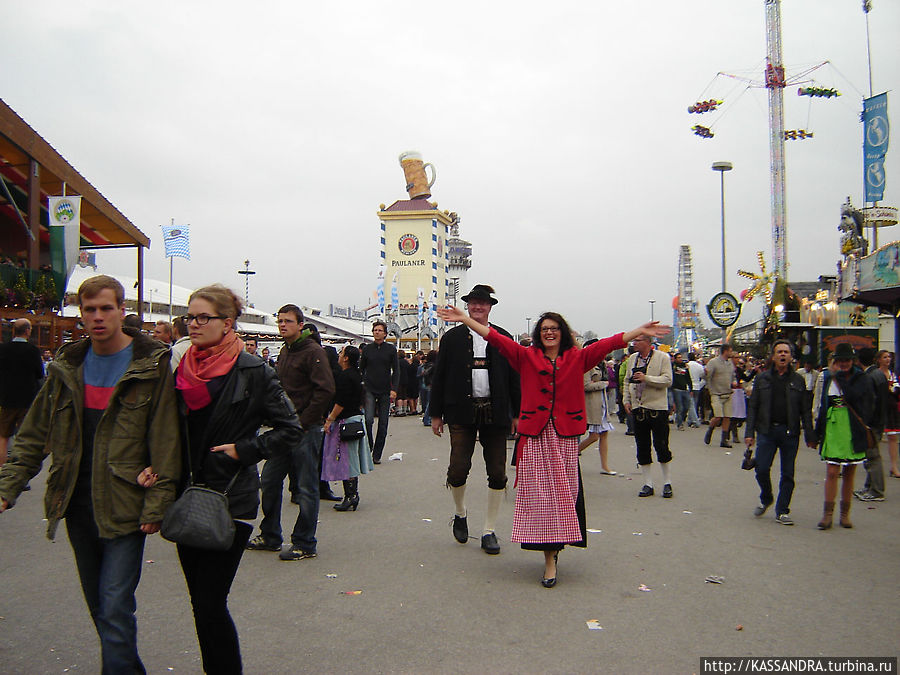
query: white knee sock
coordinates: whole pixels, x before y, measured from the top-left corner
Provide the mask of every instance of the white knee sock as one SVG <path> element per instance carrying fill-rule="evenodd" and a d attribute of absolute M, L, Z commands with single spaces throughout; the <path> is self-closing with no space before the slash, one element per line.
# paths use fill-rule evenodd
<path fill-rule="evenodd" d="M 651 463 L 646 465 L 641 465 L 641 469 L 643 477 L 644 484 L 652 488 L 653 487 L 653 483 L 651 475 Z"/>
<path fill-rule="evenodd" d="M 483 534 L 493 533 L 495 530 L 495 524 L 498 514 L 501 501 L 504 494 L 505 490 L 492 489 L 488 488 L 487 510 L 485 520 Z"/>
<path fill-rule="evenodd" d="M 466 486 L 464 485 L 457 487 L 449 487 L 454 500 L 456 509 L 456 515 L 460 517 L 465 517 L 467 514 L 465 504 L 465 492 Z"/>
<path fill-rule="evenodd" d="M 663 475 L 663 480 L 664 484 L 670 484 L 669 473 L 669 462 L 665 463 L 660 463 L 661 470 Z"/>

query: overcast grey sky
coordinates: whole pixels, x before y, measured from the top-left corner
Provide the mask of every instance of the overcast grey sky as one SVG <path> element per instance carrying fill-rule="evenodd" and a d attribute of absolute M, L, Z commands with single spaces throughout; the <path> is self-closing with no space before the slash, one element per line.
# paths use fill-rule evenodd
<path fill-rule="evenodd" d="M 720 285 L 719 180 L 709 165 L 718 159 L 734 162 L 726 181 L 728 288 L 735 293 L 748 285 L 735 275 L 738 266 L 753 269 L 758 248 L 772 261 L 766 91 L 719 78 L 707 89 L 718 71 L 761 77 L 766 52 L 764 0 L 634 0 L 626 2 L 257 2 L 66 2 L 51 0 L 8 7 L 0 27 L 0 96 L 154 242 L 146 258 L 146 276 L 168 278 L 159 227 L 172 219 L 192 226 L 192 261 L 175 260 L 176 283 L 191 287 L 218 280 L 240 291 L 243 259 L 252 260 L 251 301 L 271 310 L 288 301 L 327 308 L 327 303 L 366 305 L 374 286 L 379 263 L 378 205 L 407 197 L 397 154 L 414 148 L 438 168 L 432 198 L 462 218 L 461 235 L 475 244 L 470 281 L 494 284 L 501 301 L 491 318 L 513 331 L 525 330 L 525 318 L 549 309 L 562 312 L 577 329 L 611 333 L 649 319 L 649 299 L 655 299 L 657 317 L 670 322 L 680 244 L 692 246 L 697 300 L 704 304 Z M 843 97 L 811 100 L 786 89 L 786 127 L 814 131 L 813 140 L 787 142 L 788 278 L 805 281 L 836 271 L 839 207 L 848 195 L 862 206 L 861 96 L 868 93 L 865 21 L 860 0 L 784 0 L 782 4 L 784 62 L 790 74 L 825 60 L 832 63 L 813 74 L 817 84 L 839 88 Z M 897 89 L 900 69 L 896 46 L 900 1 L 873 0 L 870 24 L 875 93 Z M 900 138 L 888 154 L 885 205 L 900 205 Z M 720 116 L 688 115 L 685 108 L 701 96 L 726 98 Z M 101 253 L 98 260 L 108 271 L 134 274 L 134 255 Z M 689 127 L 713 122 L 715 138 L 701 141 Z M 882 243 L 899 237 L 885 229 Z"/>

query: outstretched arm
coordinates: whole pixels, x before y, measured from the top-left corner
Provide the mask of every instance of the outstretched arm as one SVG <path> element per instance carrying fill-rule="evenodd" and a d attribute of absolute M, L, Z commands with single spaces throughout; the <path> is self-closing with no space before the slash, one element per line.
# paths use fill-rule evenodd
<path fill-rule="evenodd" d="M 670 331 L 671 327 L 666 325 L 662 325 L 657 321 L 652 321 L 641 325 L 623 334 L 623 340 L 627 343 L 641 335 L 645 335 L 652 340 L 661 337 Z"/>
<path fill-rule="evenodd" d="M 490 327 L 480 324 L 459 309 L 455 307 L 448 306 L 443 308 L 438 308 L 437 313 L 440 318 L 445 321 L 456 322 L 461 322 L 474 331 L 486 339 L 490 331 Z"/>

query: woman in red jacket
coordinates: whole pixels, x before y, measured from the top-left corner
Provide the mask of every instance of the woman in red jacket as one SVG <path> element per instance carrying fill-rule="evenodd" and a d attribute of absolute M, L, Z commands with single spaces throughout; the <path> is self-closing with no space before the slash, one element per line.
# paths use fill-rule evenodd
<path fill-rule="evenodd" d="M 583 374 L 598 364 L 608 352 L 621 348 L 640 334 L 656 338 L 669 330 L 652 321 L 632 330 L 598 341 L 583 349 L 576 347 L 567 323 L 560 314 L 545 312 L 534 325 L 531 347 L 524 347 L 487 326 L 482 326 L 455 307 L 437 310 L 443 320 L 464 323 L 498 349 L 520 375 L 522 396 L 518 431 L 522 436 L 516 450 L 517 486 L 511 541 L 520 543 L 523 549 L 544 551 L 545 569 L 541 584 L 548 589 L 556 585 L 556 565 L 558 553 L 566 544 L 586 547 L 586 521 L 578 458 L 579 437 L 586 431 L 586 419 Z"/>

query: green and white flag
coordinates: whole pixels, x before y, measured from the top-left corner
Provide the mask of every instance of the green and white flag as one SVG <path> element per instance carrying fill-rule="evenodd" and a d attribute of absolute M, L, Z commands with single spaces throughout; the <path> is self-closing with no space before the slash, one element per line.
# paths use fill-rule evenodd
<path fill-rule="evenodd" d="M 64 276 L 67 280 L 79 258 L 80 238 L 80 196 L 50 196 L 48 200 L 51 263 L 53 271 Z"/>

